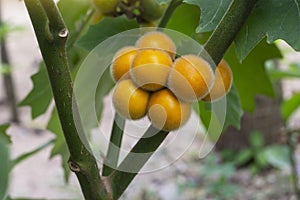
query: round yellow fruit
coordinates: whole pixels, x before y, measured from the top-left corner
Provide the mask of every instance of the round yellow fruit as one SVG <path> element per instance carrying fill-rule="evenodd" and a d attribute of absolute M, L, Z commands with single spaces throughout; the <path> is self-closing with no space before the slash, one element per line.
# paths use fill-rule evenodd
<path fill-rule="evenodd" d="M 169 131 L 177 129 L 181 126 L 186 123 L 190 116 L 191 112 L 191 104 L 182 102 L 168 89 L 164 89 L 153 93 L 150 97 L 148 107 L 148 116 L 153 126 L 160 130 Z"/>
<path fill-rule="evenodd" d="M 199 100 L 207 95 L 213 84 L 214 80 L 214 74 L 209 63 L 202 58 L 198 56 L 194 55 L 185 55 L 175 60 L 175 61 L 170 72 L 167 85 L 174 94 L 179 98 L 184 101 L 191 102 Z"/>
<path fill-rule="evenodd" d="M 229 91 L 232 85 L 233 80 L 232 73 L 232 72 L 229 66 L 225 60 L 222 60 L 217 67 L 215 73 L 215 78 L 213 86 L 210 91 L 208 95 L 207 95 L 201 100 L 206 101 L 213 101 L 217 100 L 226 95 Z"/>
<path fill-rule="evenodd" d="M 112 14 L 115 10 L 115 8 L 117 4 L 120 1 L 118 0 L 93 0 L 93 4 L 97 10 L 104 14 Z"/>
<path fill-rule="evenodd" d="M 133 60 L 137 53 L 137 49 L 135 47 L 131 46 L 127 46 L 119 50 L 115 55 L 112 62 L 111 67 L 111 74 L 114 80 L 117 81 L 121 79 L 126 79 L 130 78 L 129 71 Z"/>
<path fill-rule="evenodd" d="M 162 88 L 166 85 L 167 78 L 172 64 L 172 60 L 170 56 L 165 52 L 160 50 L 152 49 L 145 49 L 139 51 L 135 57 L 133 61 L 131 66 L 130 73 L 132 79 L 137 86 L 149 91 L 154 91 L 158 90 Z"/>
<path fill-rule="evenodd" d="M 122 116 L 128 119 L 133 119 L 133 120 L 142 118 L 146 115 L 148 102 L 149 98 L 149 93 L 141 89 L 136 87 L 132 81 L 128 79 L 129 80 L 123 80 L 117 84 L 114 90 L 112 100 L 116 111 Z"/>
<path fill-rule="evenodd" d="M 137 48 L 151 48 L 163 50 L 169 53 L 172 58 L 174 58 L 176 54 L 176 47 L 174 43 L 170 37 L 163 33 L 158 31 L 152 31 L 154 32 L 149 32 L 142 36 L 136 43 Z"/>

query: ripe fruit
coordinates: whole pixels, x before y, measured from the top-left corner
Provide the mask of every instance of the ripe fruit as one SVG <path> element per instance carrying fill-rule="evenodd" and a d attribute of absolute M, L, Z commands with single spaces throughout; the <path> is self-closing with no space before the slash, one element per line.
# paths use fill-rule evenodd
<path fill-rule="evenodd" d="M 152 48 L 164 50 L 168 52 L 172 58 L 174 58 L 176 53 L 176 47 L 173 41 L 165 34 L 161 32 L 155 31 L 151 32 L 149 32 L 147 33 L 139 39 L 136 43 L 137 48 Z"/>
<path fill-rule="evenodd" d="M 208 95 L 203 98 L 202 100 L 205 101 L 214 101 L 222 97 L 227 94 L 231 87 L 233 78 L 232 77 L 232 72 L 229 66 L 225 60 L 222 60 L 217 67 L 215 73 L 215 77 L 214 84 Z"/>
<path fill-rule="evenodd" d="M 153 126 L 157 128 L 165 131 L 169 131 L 177 129 L 186 122 L 189 118 L 191 112 L 191 108 L 190 104 L 179 101 L 173 93 L 168 89 L 164 89 L 153 93 L 150 97 L 148 107 L 148 116 Z"/>
<path fill-rule="evenodd" d="M 115 55 L 112 62 L 111 69 L 111 73 L 114 80 L 117 81 L 121 79 L 122 78 L 126 79 L 130 78 L 128 73 L 133 60 L 137 53 L 137 49 L 135 47 L 131 46 L 127 46 L 119 50 Z"/>
<path fill-rule="evenodd" d="M 119 1 L 120 0 L 93 0 L 93 3 L 96 9 L 100 12 L 104 14 L 110 14 L 114 13 L 115 9 L 116 6 Z"/>
<path fill-rule="evenodd" d="M 117 84 L 113 93 L 113 98 L 112 96 L 113 104 L 117 112 L 122 116 L 126 118 L 136 120 L 134 119 L 139 119 L 145 116 L 147 111 L 147 106 L 149 97 L 149 93 L 141 89 L 136 87 L 131 80 L 123 80 Z"/>
<path fill-rule="evenodd" d="M 170 68 L 172 64 L 172 60 L 166 52 L 154 49 L 147 49 L 143 50 L 140 50 L 137 54 L 134 59 L 130 70 L 130 74 L 132 79 L 136 85 L 146 90 L 151 91 L 155 91 L 161 89 L 166 83 Z"/>
<path fill-rule="evenodd" d="M 167 84 L 171 90 L 176 96 L 182 100 L 189 102 L 197 101 L 207 95 L 209 91 L 213 84 L 214 78 L 214 74 L 208 62 L 207 62 L 202 58 L 198 56 L 194 55 L 185 55 L 175 60 L 172 67 L 170 71 L 168 82 Z"/>

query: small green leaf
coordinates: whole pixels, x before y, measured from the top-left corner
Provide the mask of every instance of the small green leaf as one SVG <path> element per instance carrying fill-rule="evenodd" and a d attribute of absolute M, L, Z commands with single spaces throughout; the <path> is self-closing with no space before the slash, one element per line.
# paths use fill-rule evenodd
<path fill-rule="evenodd" d="M 70 156 L 68 149 L 63 133 L 56 108 L 55 108 L 52 113 L 52 115 L 48 123 L 47 128 L 49 130 L 55 134 L 57 136 L 56 137 L 53 148 L 51 152 L 51 158 L 57 155 L 60 155 L 62 159 L 62 163 L 61 163 L 64 170 L 65 179 L 67 182 L 70 174 L 70 170 L 68 165 L 68 161 Z"/>
<path fill-rule="evenodd" d="M 4 199 L 6 195 L 9 179 L 9 174 L 11 169 L 10 166 L 11 166 L 10 163 L 9 146 L 9 141 L 7 136 L 6 133 L 5 133 L 8 127 L 7 125 L 3 125 L 1 126 L 0 127 L 0 156 L 1 160 L 0 169 L 0 199 Z"/>
<path fill-rule="evenodd" d="M 253 147 L 254 149 L 258 149 L 262 147 L 263 147 L 264 143 L 264 139 L 262 135 L 263 134 L 258 131 L 254 131 L 252 132 L 251 133 L 249 137 L 249 142 L 252 148 Z"/>
<path fill-rule="evenodd" d="M 202 0 L 184 0 L 184 2 L 189 4 L 196 5 L 201 8 L 201 13 L 200 24 L 197 28 L 196 32 L 209 32 L 214 30 L 219 23 L 229 6 L 231 2 L 231 0 L 216 0 L 212 1 Z"/>
<path fill-rule="evenodd" d="M 124 31 L 136 28 L 140 27 L 139 26 L 135 20 L 128 20 L 125 16 L 121 16 L 116 18 L 112 18 L 108 17 L 102 19 L 100 23 L 91 26 L 85 35 L 83 35 L 77 43 L 78 46 L 83 48 L 87 50 L 91 50 L 94 48 L 103 41 L 108 38 L 114 35 Z"/>
<path fill-rule="evenodd" d="M 255 108 L 255 96 L 258 94 L 262 94 L 270 96 L 274 96 L 273 87 L 269 77 L 266 72 L 264 65 L 267 60 L 282 57 L 278 49 L 275 45 L 270 45 L 263 41 L 256 46 L 256 47 L 241 64 L 236 56 L 235 51 L 233 45 L 230 47 L 225 56 L 225 60 L 229 63 L 229 65 L 232 69 L 234 82 L 237 88 L 240 98 L 243 109 L 247 111 L 253 111 Z"/>
<path fill-rule="evenodd" d="M 283 117 L 286 122 L 290 117 L 300 106 L 300 92 L 295 94 L 291 97 L 291 98 L 283 102 L 282 106 L 281 107 L 281 112 Z"/>
<path fill-rule="evenodd" d="M 290 168 L 289 153 L 290 153 L 288 148 L 287 146 L 279 145 L 272 145 L 274 146 L 270 146 L 264 149 L 263 154 L 264 152 L 264 156 L 267 162 L 274 167 L 283 170 L 288 169 Z"/>
<path fill-rule="evenodd" d="M 219 130 L 221 129 L 225 130 L 228 126 L 232 126 L 238 129 L 240 128 L 240 120 L 243 113 L 239 97 L 234 85 L 233 84 L 232 88 L 228 94 L 223 98 L 216 102 L 214 102 L 214 112 L 216 112 L 212 117 L 211 113 L 212 115 L 212 106 L 210 103 L 206 103 L 201 101 L 194 105 L 195 110 L 199 115 L 202 122 L 207 129 L 210 127 L 212 131 L 209 131 L 211 139 L 215 140 L 218 139 L 219 135 Z M 226 107 L 224 109 L 224 105 L 225 103 Z"/>
<path fill-rule="evenodd" d="M 243 114 L 243 110 L 241 104 L 239 95 L 236 89 L 235 85 L 233 85 L 230 91 L 227 95 L 226 97 L 227 99 L 227 104 L 226 117 L 224 125 L 224 129 L 225 129 L 229 126 L 232 126 L 240 130 L 241 118 Z"/>
<path fill-rule="evenodd" d="M 238 153 L 234 161 L 237 166 L 241 166 L 241 165 L 245 164 L 253 158 L 253 152 L 248 148 L 247 148 L 243 150 Z"/>
<path fill-rule="evenodd" d="M 180 32 L 189 36 L 190 36 L 195 33 L 196 27 L 198 26 L 199 22 L 200 15 L 200 11 L 198 7 L 193 5 L 185 4 L 180 5 L 173 14 L 169 22 L 168 23 L 166 28 L 167 28 Z"/>
<path fill-rule="evenodd" d="M 9 125 L 7 124 L 3 125 L 0 125 L 0 137 L 1 135 L 2 139 L 5 139 L 5 142 L 9 144 L 11 143 L 11 139 L 9 135 L 6 134 L 6 132 L 9 127 Z"/>
<path fill-rule="evenodd" d="M 30 92 L 19 104 L 21 106 L 30 106 L 32 111 L 32 117 L 33 119 L 46 112 L 47 109 L 52 99 L 52 93 L 51 88 L 46 69 L 44 62 L 40 65 L 39 71 L 31 77 L 33 84 L 33 88 Z"/>
<path fill-rule="evenodd" d="M 268 73 L 271 78 L 276 80 L 277 79 L 284 79 L 291 78 L 289 79 L 296 78 L 300 78 L 300 64 L 298 63 L 292 63 L 287 70 L 285 70 L 277 69 L 277 68 L 274 63 L 275 62 L 267 62 L 266 65 L 266 69 Z"/>

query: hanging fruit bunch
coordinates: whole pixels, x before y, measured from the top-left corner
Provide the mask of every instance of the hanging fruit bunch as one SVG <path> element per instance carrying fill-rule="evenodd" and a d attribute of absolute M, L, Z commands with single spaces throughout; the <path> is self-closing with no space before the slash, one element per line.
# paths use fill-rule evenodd
<path fill-rule="evenodd" d="M 200 56 L 191 54 L 179 56 L 176 55 L 176 47 L 171 38 L 162 32 L 157 31 L 153 31 L 145 34 L 139 38 L 134 46 L 128 46 L 121 49 L 116 53 L 112 61 L 111 68 L 111 74 L 116 83 L 113 94 L 113 104 L 117 112 L 125 118 L 133 120 L 140 119 L 147 116 L 155 128 L 167 131 L 175 130 L 187 122 L 191 113 L 191 103 L 201 100 L 210 102 L 220 99 L 229 91 L 232 84 L 232 74 L 229 66 L 225 61 L 221 61 L 214 72 L 208 62 Z"/>

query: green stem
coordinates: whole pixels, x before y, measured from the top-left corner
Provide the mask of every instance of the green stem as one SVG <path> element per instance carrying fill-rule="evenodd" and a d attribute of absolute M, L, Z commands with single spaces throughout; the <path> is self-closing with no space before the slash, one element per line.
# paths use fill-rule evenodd
<path fill-rule="evenodd" d="M 80 116 L 73 108 L 73 87 L 66 55 L 66 43 L 68 36 L 67 29 L 55 3 L 51 0 L 25 0 L 26 7 L 31 19 L 40 48 L 44 60 L 46 65 L 57 109 L 64 134 L 70 153 L 70 158 L 69 165 L 71 170 L 75 172 L 80 183 L 85 198 L 89 200 L 100 199 L 106 199 L 107 196 L 104 184 L 100 179 L 99 170 L 95 159 L 79 136 L 75 124 L 74 116 Z"/>
<path fill-rule="evenodd" d="M 158 26 L 159 28 L 163 28 L 166 27 L 168 22 L 172 16 L 174 12 L 177 8 L 179 6 L 182 4 L 183 0 L 172 0 L 166 10 Z"/>
<path fill-rule="evenodd" d="M 208 40 L 204 47 L 206 51 L 214 61 L 216 65 L 220 62 L 227 50 L 230 46 L 252 10 L 257 0 L 233 0 L 229 8 L 219 24 Z"/>
<path fill-rule="evenodd" d="M 103 165 L 103 170 L 102 175 L 105 176 L 109 176 L 112 172 L 113 170 L 117 168 L 118 161 L 119 157 L 119 154 L 123 136 L 123 132 L 125 124 L 125 120 L 117 113 L 115 113 L 115 117 L 113 126 L 111 134 L 110 141 L 107 154 L 106 157 L 106 159 Z"/>
<path fill-rule="evenodd" d="M 119 166 L 118 169 L 113 172 L 109 178 L 111 183 L 111 187 L 113 192 L 113 199 L 118 199 L 126 189 L 135 177 L 140 170 L 150 158 L 167 136 L 169 132 L 160 131 L 155 128 L 151 126 L 149 128 L 140 140 L 136 144 L 122 162 Z"/>
<path fill-rule="evenodd" d="M 300 200 L 300 194 L 299 183 L 298 179 L 297 164 L 294 155 L 295 154 L 295 150 L 297 142 L 293 136 L 294 136 L 294 132 L 288 132 L 288 140 L 289 154 L 289 158 L 291 166 L 292 181 L 295 194 L 298 200 L 299 198 Z"/>

